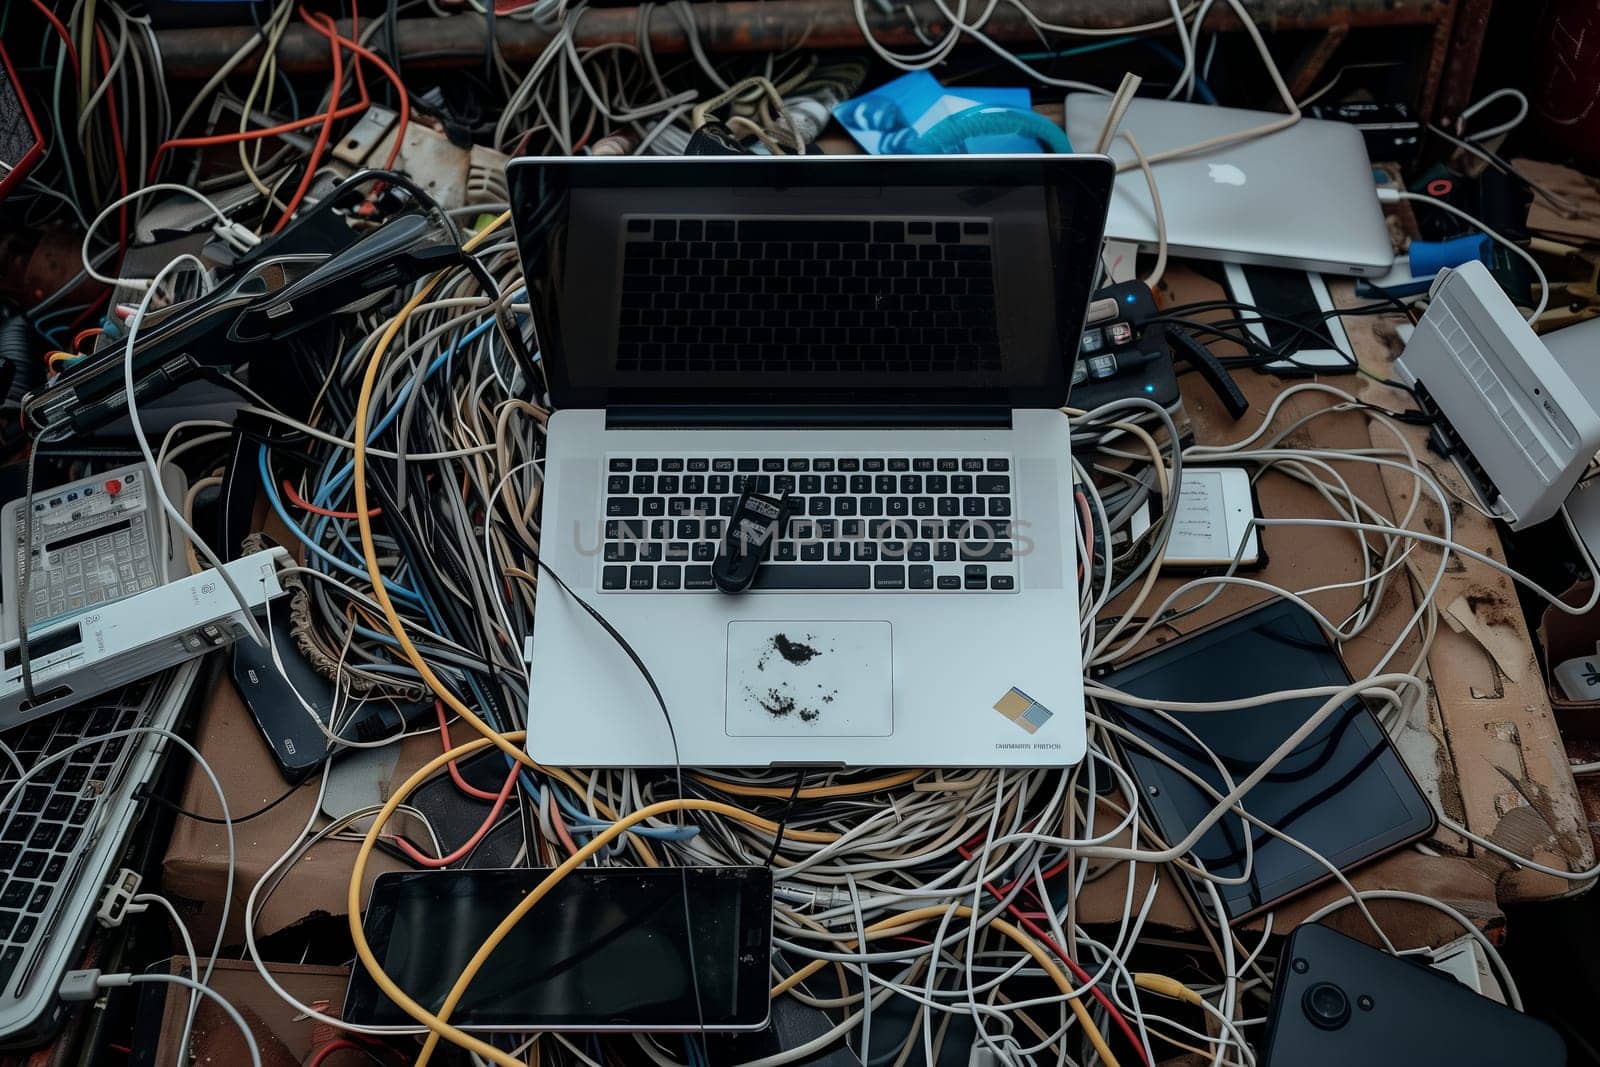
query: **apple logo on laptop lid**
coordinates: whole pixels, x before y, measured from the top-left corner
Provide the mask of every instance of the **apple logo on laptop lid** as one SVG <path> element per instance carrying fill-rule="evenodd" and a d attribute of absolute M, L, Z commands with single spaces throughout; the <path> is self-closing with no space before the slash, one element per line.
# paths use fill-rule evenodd
<path fill-rule="evenodd" d="M 1208 167 L 1208 174 L 1212 181 L 1218 184 L 1237 186 L 1246 185 L 1247 177 L 1244 171 L 1235 165 L 1227 163 L 1210 163 Z"/>

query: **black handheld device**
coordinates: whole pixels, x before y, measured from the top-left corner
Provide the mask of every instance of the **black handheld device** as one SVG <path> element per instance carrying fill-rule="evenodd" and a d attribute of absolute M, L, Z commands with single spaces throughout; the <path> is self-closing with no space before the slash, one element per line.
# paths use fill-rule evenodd
<path fill-rule="evenodd" d="M 696 1032 L 758 1029 L 766 1025 L 771 1001 L 772 880 L 770 867 L 583 868 L 571 873 L 542 898 L 494 951 L 451 1016 L 454 1024 L 470 1030 L 642 1030 Z M 378 962 L 409 996 L 436 1013 L 466 964 L 490 933 L 550 872 L 545 869 L 504 869 L 388 873 L 377 878 L 364 917 L 364 930 Z M 413 1021 L 379 990 L 364 966 L 354 965 L 342 1017 L 360 1025 L 408 1025 Z"/>
<path fill-rule="evenodd" d="M 1568 1061 L 1561 1037 L 1550 1027 L 1480 995 L 1421 962 L 1391 956 L 1318 924 L 1299 926 L 1285 943 L 1279 963 L 1261 1067 L 1345 1067 L 1352 1063 L 1414 1067 L 1562 1067 Z"/>
<path fill-rule="evenodd" d="M 719 590 L 730 594 L 742 592 L 754 583 L 758 570 L 770 551 L 772 545 L 784 532 L 790 512 L 789 493 L 777 498 L 753 493 L 747 484 L 728 519 L 726 536 L 712 567 L 712 579 Z"/>

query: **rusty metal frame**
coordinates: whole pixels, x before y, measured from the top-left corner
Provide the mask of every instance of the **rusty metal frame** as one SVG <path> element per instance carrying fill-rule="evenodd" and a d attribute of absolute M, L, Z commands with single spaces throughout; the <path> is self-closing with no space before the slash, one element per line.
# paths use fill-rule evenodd
<path fill-rule="evenodd" d="M 1318 52 L 1323 66 L 1352 27 L 1432 27 L 1434 32 L 1418 96 L 1422 114 L 1432 116 L 1450 57 L 1446 104 L 1454 104 L 1475 70 L 1481 30 L 1491 0 L 1243 0 L 1262 30 L 1327 30 Z M 756 53 L 796 48 L 861 49 L 867 44 L 848 0 L 728 0 L 693 4 L 689 9 L 701 44 L 710 53 Z M 405 67 L 459 67 L 483 60 L 487 28 L 481 15 L 463 14 L 444 18 L 401 19 L 395 26 L 396 43 Z M 591 8 L 582 14 L 573 35 L 578 48 L 638 42 L 643 29 L 657 55 L 687 53 L 690 36 L 676 16 L 650 7 Z M 157 33 L 165 68 L 170 77 L 205 78 L 256 33 L 251 27 L 167 29 Z M 1045 21 L 1099 29 L 1114 29 L 1163 19 L 1170 10 L 1165 0 L 1028 0 L 1031 11 Z M 868 4 L 867 26 L 877 41 L 890 48 L 923 48 L 916 28 L 936 40 L 950 30 L 931 0 L 910 0 L 887 14 Z M 279 69 L 290 74 L 314 74 L 330 68 L 328 41 L 307 26 L 295 24 L 283 35 L 276 53 Z M 493 22 L 495 46 L 513 66 L 532 62 L 552 40 L 553 31 L 530 21 L 501 17 Z M 984 25 L 984 32 L 999 43 L 1037 42 L 1038 32 L 1013 5 L 1001 5 Z M 1462 23 L 1479 27 L 1476 43 L 1452 38 L 1458 5 L 1471 13 Z M 1239 21 L 1221 4 L 1206 21 L 1208 30 L 1239 29 Z M 258 58 L 252 55 L 236 68 L 240 73 L 252 73 Z"/>

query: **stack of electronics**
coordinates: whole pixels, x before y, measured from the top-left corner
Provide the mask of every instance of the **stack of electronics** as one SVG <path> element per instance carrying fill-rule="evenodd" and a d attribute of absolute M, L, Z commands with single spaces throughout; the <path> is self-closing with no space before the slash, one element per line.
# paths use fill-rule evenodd
<path fill-rule="evenodd" d="M 1456 824 L 1436 766 L 1415 763 L 1439 613 L 1428 604 L 1463 558 L 1511 574 L 1503 552 L 1464 553 L 1451 531 L 1464 506 L 1517 532 L 1562 516 L 1590 564 L 1600 546 L 1600 377 L 1591 327 L 1540 337 L 1516 300 L 1520 248 L 1483 224 L 1434 268 L 1425 245 L 1397 263 L 1384 201 L 1427 199 L 1369 160 L 1369 145 L 1414 157 L 1423 126 L 1384 107 L 1330 103 L 1303 118 L 1242 4 L 1231 0 L 1292 116 L 1188 102 L 1213 64 L 1193 48 L 1211 3 L 1171 14 L 1185 47 L 1171 96 L 1071 92 L 1058 130 L 1004 90 L 975 90 L 962 144 L 1000 135 L 1016 154 L 826 155 L 805 148 L 869 75 L 865 64 L 709 58 L 704 5 L 671 5 L 689 60 L 657 65 L 662 19 L 547 1 L 491 8 L 484 82 L 435 84 L 467 12 L 424 51 L 412 7 L 364 27 L 320 10 L 157 3 L 146 18 L 36 1 L 61 112 L 52 157 L 7 52 L 0 49 L 0 197 L 55 198 L 82 222 L 83 272 L 111 295 L 26 320 L 50 348 L 14 419 L 33 444 L 0 529 L 0 1048 L 100 1031 L 138 1013 L 131 1063 L 395 1062 L 528 1063 L 870 1067 L 1197 1062 L 1258 1067 L 1562 1067 L 1563 1038 L 1524 1011 L 1515 975 L 1468 909 L 1388 886 L 1435 859 L 1476 879 L 1530 868 L 1581 888 L 1600 874 L 1538 866 L 1547 849 Z M 182 116 L 172 116 L 162 57 L 226 34 L 193 23 L 256 20 Z M 861 144 L 935 144 L 892 99 L 853 97 Z M 90 936 L 156 904 L 186 951 L 152 962 L 139 929 L 104 957 Z M 1352 314 L 1380 316 L 1401 342 L 1385 376 L 1359 363 Z M 858 17 L 872 51 L 898 68 L 949 60 L 888 49 L 904 7 Z M 159 887 L 137 829 L 150 799 L 178 821 Z M 495 101 L 527 15 L 555 42 Z M 1226 299 L 1182 303 L 1167 259 L 1193 260 Z M 81 1026 L 73 1007 L 142 984 L 139 1008 Z M 1341 451 L 1316 444 L 1330 411 L 1377 442 Z M 1432 925 L 1387 929 L 1386 897 L 1430 907 Z M 219 958 L 249 958 L 248 989 L 224 992 Z M 1411 481 L 1405 521 L 1369 484 Z M 185 714 L 209 688 L 221 691 L 189 743 Z M 65 155 L 65 192 L 35 177 Z M 1025 29 L 1060 31 L 1019 1 Z"/>

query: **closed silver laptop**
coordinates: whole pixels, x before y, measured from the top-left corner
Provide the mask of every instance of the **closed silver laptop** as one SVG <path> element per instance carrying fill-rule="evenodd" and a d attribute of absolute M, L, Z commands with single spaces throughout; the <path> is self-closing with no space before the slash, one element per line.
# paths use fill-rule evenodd
<path fill-rule="evenodd" d="M 541 357 L 556 412 L 550 421 L 540 537 L 541 562 L 571 593 L 541 573 L 531 657 L 528 751 L 542 763 L 587 766 L 751 765 L 1062 766 L 1081 760 L 1085 747 L 1072 480 L 1064 405 L 1096 266 L 1112 170 L 1104 156 L 898 158 L 518 159 L 510 165 L 514 217 Z M 719 593 L 710 573 L 743 488 L 790 499 L 792 517 L 746 593 Z M 618 641 L 576 600 L 580 597 L 617 631 Z M 671 728 L 650 689 L 658 685 Z"/>
<path fill-rule="evenodd" d="M 1393 265 L 1392 245 L 1377 196 L 1373 172 L 1360 131 L 1348 124 L 1304 118 L 1284 130 L 1156 164 L 1152 168 L 1161 200 L 1170 255 L 1361 276 L 1381 275 Z M 1283 115 L 1140 97 L 1132 101 L 1121 123 L 1148 156 L 1282 120 Z M 1155 250 L 1157 240 L 1156 219 L 1146 177 L 1136 166 L 1118 173 L 1105 236 Z M 1065 128 L 1074 146 L 1094 146 L 1109 110 L 1109 97 L 1077 92 L 1065 98 Z M 1135 161 L 1127 142 L 1118 136 L 1109 152 L 1121 164 Z"/>

